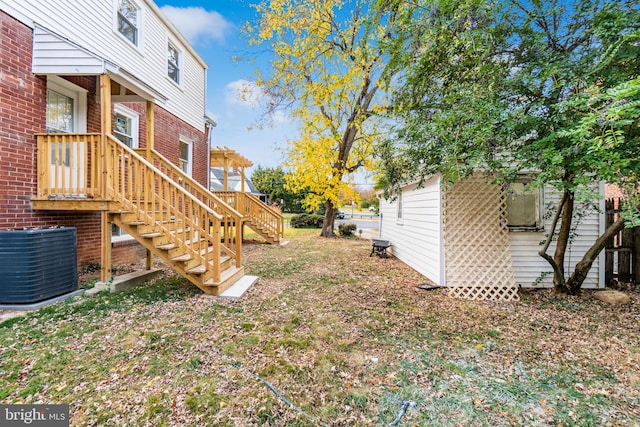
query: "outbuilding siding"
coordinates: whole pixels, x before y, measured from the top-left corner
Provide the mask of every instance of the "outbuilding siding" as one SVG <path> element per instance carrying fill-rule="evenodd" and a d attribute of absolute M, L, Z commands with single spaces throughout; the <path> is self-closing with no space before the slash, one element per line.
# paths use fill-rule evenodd
<path fill-rule="evenodd" d="M 524 287 L 553 287 L 553 280 L 552 269 L 548 262 L 538 255 L 547 234 L 550 229 L 552 220 L 551 215 L 545 215 L 545 221 L 544 230 L 536 232 L 523 232 L 515 231 L 510 233 L 510 239 L 514 269 L 517 283 Z M 576 219 L 577 229 L 566 253 L 565 264 L 565 274 L 570 274 L 576 264 L 582 257 L 601 233 L 600 228 L 601 215 L 596 210 L 577 204 L 575 208 L 576 215 L 581 215 L 582 219 Z M 583 285 L 586 288 L 596 288 L 600 286 L 600 262 L 596 261 L 593 265 Z M 544 191 L 544 205 L 548 208 L 554 209 L 562 196 L 547 185 Z M 546 252 L 552 255 L 555 249 L 554 241 Z"/>
<path fill-rule="evenodd" d="M 381 223 L 381 239 L 391 240 L 393 255 L 400 259 L 408 265 L 438 284 L 444 284 L 444 274 L 442 256 L 442 231 L 440 185 L 439 176 L 429 179 L 420 189 L 414 185 L 403 189 L 402 195 L 403 215 L 402 221 L 397 219 L 398 200 L 382 200 L 380 204 Z"/>
<path fill-rule="evenodd" d="M 403 188 L 402 195 L 403 212 L 401 221 L 397 216 L 397 200 L 387 200 L 382 198 L 380 202 L 380 226 L 381 238 L 392 241 L 394 256 L 439 285 L 445 285 L 445 274 L 446 266 L 443 254 L 442 210 L 440 181 L 439 177 L 432 177 L 420 189 L 415 185 L 410 185 Z M 508 232 L 516 283 L 524 287 L 553 287 L 552 268 L 538 253 L 551 224 L 550 215 L 545 215 L 545 230 L 533 232 L 512 231 Z M 565 271 L 569 275 L 575 265 L 603 231 L 603 216 L 599 210 L 576 204 L 576 214 L 582 217 L 575 223 L 579 223 L 566 254 Z M 603 270 L 599 267 L 604 265 L 604 254 L 601 254 L 592 267 L 582 287 L 595 288 L 604 286 Z M 550 206 L 554 207 L 561 196 L 550 187 L 545 187 L 543 209 Z M 552 243 L 547 253 L 553 254 L 556 243 Z"/>

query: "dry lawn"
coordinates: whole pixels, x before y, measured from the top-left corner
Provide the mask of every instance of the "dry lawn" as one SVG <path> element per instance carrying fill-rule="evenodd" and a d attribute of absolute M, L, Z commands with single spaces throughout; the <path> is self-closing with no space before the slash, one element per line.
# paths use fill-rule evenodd
<path fill-rule="evenodd" d="M 632 305 L 613 308 L 594 299 L 589 291 L 578 297 L 557 296 L 546 290 L 522 293 L 519 303 L 476 302 L 449 298 L 442 289 L 425 291 L 416 287 L 427 280 L 395 259 L 369 258 L 369 241 L 354 239 L 320 239 L 314 229 L 290 237 L 291 243 L 281 247 L 258 244 L 246 246 L 245 258 L 248 271 L 261 279 L 240 301 L 205 297 L 179 277 L 169 275 L 157 282 L 131 292 L 82 297 L 0 324 L 0 403 L 70 403 L 73 425 L 270 426 L 345 426 L 388 425 L 394 421 L 405 401 L 415 402 L 397 424 L 401 426 L 640 426 L 640 382 L 639 293 L 632 292 Z"/>

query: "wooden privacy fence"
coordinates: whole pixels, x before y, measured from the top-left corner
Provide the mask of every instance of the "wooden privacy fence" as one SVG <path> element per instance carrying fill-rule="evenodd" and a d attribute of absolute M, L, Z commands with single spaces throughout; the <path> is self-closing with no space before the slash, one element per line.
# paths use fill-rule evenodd
<path fill-rule="evenodd" d="M 625 228 L 608 241 L 605 251 L 605 283 L 608 285 L 615 281 L 622 282 L 631 282 L 636 284 L 640 284 L 640 227 L 633 228 Z M 613 198 L 605 200 L 606 227 L 608 227 L 616 221 L 620 214 L 624 200 L 619 198 Z"/>

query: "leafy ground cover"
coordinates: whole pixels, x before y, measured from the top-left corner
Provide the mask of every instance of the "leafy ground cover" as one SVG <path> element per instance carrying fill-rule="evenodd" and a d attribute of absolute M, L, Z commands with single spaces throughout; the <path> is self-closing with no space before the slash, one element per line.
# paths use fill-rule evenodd
<path fill-rule="evenodd" d="M 548 291 L 523 292 L 519 303 L 493 303 L 450 299 L 442 289 L 427 291 L 416 287 L 427 280 L 395 259 L 369 258 L 369 241 L 354 239 L 319 239 L 317 230 L 297 230 L 286 247 L 255 244 L 244 247 L 247 270 L 261 279 L 240 301 L 224 300 L 204 296 L 182 278 L 168 274 L 154 283 L 126 293 L 81 297 L 0 324 L 0 403 L 70 403 L 73 425 L 102 425 L 333 426 L 388 425 L 394 421 L 404 401 L 414 401 L 398 424 L 402 426 L 595 426 L 638 425 L 640 421 L 640 350 L 638 293 L 632 291 L 632 304 L 621 308 L 604 305 L 587 292 L 577 297 L 558 296 Z"/>

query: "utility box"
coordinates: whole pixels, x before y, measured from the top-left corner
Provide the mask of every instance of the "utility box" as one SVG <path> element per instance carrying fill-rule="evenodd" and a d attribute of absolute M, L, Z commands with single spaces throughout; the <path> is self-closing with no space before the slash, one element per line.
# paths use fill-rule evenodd
<path fill-rule="evenodd" d="M 0 230 L 0 304 L 28 304 L 41 301 L 75 291 L 78 287 L 77 256 L 76 228 L 72 227 L 23 230 Z"/>

